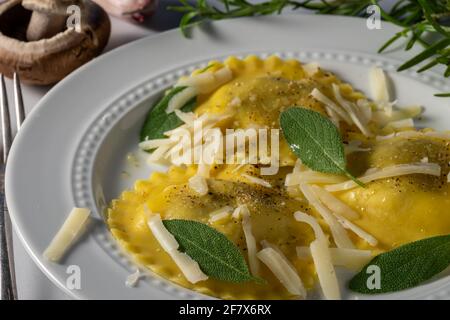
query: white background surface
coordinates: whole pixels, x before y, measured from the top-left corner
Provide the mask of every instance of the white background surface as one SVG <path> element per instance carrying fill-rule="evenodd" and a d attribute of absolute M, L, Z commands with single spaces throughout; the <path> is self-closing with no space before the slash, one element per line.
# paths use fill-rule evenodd
<path fill-rule="evenodd" d="M 24 248 L 15 235 L 14 237 L 14 251 L 16 267 L 16 274 L 19 297 L 21 299 L 70 299 L 65 294 L 54 285 L 47 278 L 38 268 L 27 254 Z M 178 26 L 179 15 L 175 13 L 167 12 L 164 8 L 169 1 L 163 0 L 156 14 L 143 25 L 138 25 L 123 21 L 112 17 L 112 35 L 106 51 L 112 50 L 117 47 L 142 37 L 158 33 Z M 28 113 L 38 101 L 39 101 L 51 87 L 38 87 L 24 86 L 24 99 L 26 107 Z M 7 87 L 12 89 L 11 82 L 8 80 Z M 151 59 L 151 53 L 149 53 L 149 59 Z"/>

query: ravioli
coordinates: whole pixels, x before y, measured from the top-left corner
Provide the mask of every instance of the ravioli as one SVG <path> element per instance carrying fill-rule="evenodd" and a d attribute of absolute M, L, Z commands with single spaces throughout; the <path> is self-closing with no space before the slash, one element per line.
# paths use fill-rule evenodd
<path fill-rule="evenodd" d="M 169 280 L 202 293 L 226 299 L 286 299 L 292 297 L 268 270 L 263 269 L 261 276 L 266 280 L 268 284 L 258 284 L 250 282 L 242 284 L 236 284 L 210 279 L 194 285 L 188 283 L 169 256 L 160 246 L 148 229 L 142 205 L 147 204 L 152 211 L 160 213 L 163 219 L 185 219 L 208 223 L 209 213 L 226 205 L 246 204 L 252 213 L 251 219 L 256 241 L 266 240 L 278 246 L 290 260 L 296 261 L 296 245 L 306 245 L 314 239 L 311 229 L 295 221 L 293 213 L 299 210 L 309 211 L 307 205 L 288 196 L 281 187 L 267 188 L 242 182 L 236 174 L 234 179 L 226 180 L 230 175 L 225 166 L 214 170 L 212 178 L 208 180 L 209 192 L 206 196 L 199 196 L 188 187 L 187 180 L 197 172 L 195 166 L 184 169 L 177 167 L 171 167 L 168 173 L 154 173 L 149 181 L 138 181 L 133 191 L 124 192 L 120 198 L 114 201 L 108 215 L 108 223 L 113 234 L 125 249 L 133 254 L 137 262 Z M 245 253 L 246 248 L 241 223 L 230 218 L 224 222 L 215 222 L 212 226 L 225 235 Z M 311 263 L 294 263 L 306 286 L 312 287 L 314 283 L 314 269 Z M 254 167 L 244 168 L 242 172 L 254 173 Z"/>
<path fill-rule="evenodd" d="M 447 176 L 449 172 L 450 150 L 450 141 L 430 137 L 408 138 L 399 137 L 373 144 L 372 152 L 355 154 L 349 157 L 350 167 L 357 171 L 364 171 L 369 168 L 382 167 L 398 164 L 416 163 L 425 160 L 431 163 L 439 163 L 442 169 L 442 175 L 438 177 L 420 174 L 403 176 L 372 182 L 365 188 L 357 188 L 340 194 L 339 196 L 342 200 L 361 213 L 361 219 L 353 221 L 378 239 L 382 249 L 388 250 L 409 242 L 437 235 L 444 235 L 450 233 L 450 185 L 447 181 Z"/>
<path fill-rule="evenodd" d="M 313 75 L 309 75 L 299 61 L 295 60 L 284 61 L 274 55 L 263 61 L 255 56 L 250 56 L 242 60 L 232 57 L 228 58 L 224 63 L 214 62 L 214 69 L 219 69 L 225 65 L 230 68 L 233 73 L 233 79 L 210 95 L 199 96 L 198 101 L 199 105 L 194 112 L 200 115 L 205 113 L 212 114 L 225 114 L 230 113 L 234 115 L 220 126 L 225 129 L 268 128 L 279 128 L 279 117 L 281 112 L 292 106 L 301 106 L 327 115 L 324 106 L 310 95 L 311 91 L 315 88 L 319 88 L 324 94 L 331 94 L 330 83 L 339 84 L 343 96 L 354 102 L 364 97 L 361 93 L 354 91 L 352 87 L 342 82 L 332 74 L 319 69 Z M 280 164 L 292 166 L 295 162 L 296 158 L 291 152 L 285 141 L 280 140 Z M 352 132 L 357 131 L 355 127 L 342 126 L 345 135 Z"/>
<path fill-rule="evenodd" d="M 302 211 L 317 219 L 330 241 L 331 248 L 336 245 L 327 224 L 315 207 L 311 206 L 297 187 L 286 187 L 285 183 L 297 160 L 284 139 L 280 139 L 280 171 L 274 176 L 260 176 L 261 165 L 249 165 L 219 164 L 212 167 L 207 180 L 208 192 L 202 196 L 189 187 L 189 179 L 198 173 L 199 166 L 171 166 L 166 173 L 156 172 L 147 180 L 136 181 L 134 189 L 124 192 L 109 208 L 107 221 L 112 233 L 124 249 L 130 253 L 137 262 L 161 276 L 177 284 L 204 294 L 226 299 L 295 299 L 267 267 L 261 267 L 261 276 L 267 283 L 230 283 L 209 278 L 194 285 L 187 281 L 171 258 L 163 249 L 148 228 L 144 211 L 145 206 L 165 219 L 182 219 L 199 221 L 209 225 L 222 233 L 240 249 L 247 259 L 247 249 L 241 221 L 232 217 L 210 223 L 210 213 L 225 206 L 235 207 L 246 205 L 250 212 L 253 234 L 258 244 L 264 239 L 276 246 L 292 264 L 307 288 L 313 288 L 318 279 L 313 261 L 298 258 L 296 247 L 306 247 L 316 238 L 311 227 L 294 219 L 294 212 Z M 339 128 L 345 142 L 361 140 L 364 150 L 348 153 L 347 158 L 349 172 L 358 177 L 369 169 L 382 168 L 394 165 L 427 162 L 439 164 L 442 170 L 441 177 L 419 174 L 414 174 L 384 179 L 368 183 L 366 187 L 334 193 L 335 197 L 359 214 L 359 218 L 351 222 L 377 239 L 379 244 L 372 246 L 351 231 L 347 232 L 351 241 L 358 249 L 368 249 L 375 253 L 383 252 L 412 241 L 432 236 L 450 233 L 450 191 L 447 176 L 450 170 L 450 140 L 423 135 L 412 138 L 398 137 L 380 140 L 374 137 L 386 130 L 371 121 L 368 125 L 375 135 L 366 138 L 357 127 L 340 121 Z M 296 60 L 284 61 L 274 56 L 263 60 L 254 55 L 241 60 L 231 56 L 225 62 L 211 61 L 209 71 L 213 72 L 228 67 L 233 73 L 233 79 L 209 94 L 199 94 L 195 115 L 232 115 L 217 124 L 219 129 L 279 128 L 279 115 L 293 105 L 314 110 L 330 118 L 330 113 L 325 104 L 310 95 L 315 88 L 328 97 L 333 97 L 332 83 L 337 85 L 343 98 L 356 106 L 360 99 L 367 101 L 366 97 L 330 73 L 319 69 L 313 72 Z M 271 187 L 265 187 L 249 181 L 248 176 L 264 179 Z M 192 74 L 200 74 L 201 69 Z"/>

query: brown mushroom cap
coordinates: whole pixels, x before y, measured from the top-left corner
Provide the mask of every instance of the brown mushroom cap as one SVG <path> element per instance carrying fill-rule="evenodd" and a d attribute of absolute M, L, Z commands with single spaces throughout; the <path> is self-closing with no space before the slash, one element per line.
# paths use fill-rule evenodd
<path fill-rule="evenodd" d="M 31 16 L 30 12 L 21 7 L 21 0 L 12 0 L 0 5 L 0 72 L 10 77 L 17 71 L 23 82 L 31 84 L 44 85 L 56 83 L 74 70 L 100 54 L 108 42 L 111 27 L 109 18 L 105 11 L 91 1 L 87 1 L 84 5 L 82 16 L 84 17 L 82 32 L 78 32 L 72 29 L 67 29 L 51 38 L 27 42 L 25 35 L 26 25 L 19 31 L 10 29 L 20 22 L 28 22 Z"/>
<path fill-rule="evenodd" d="M 35 11 L 43 13 L 51 13 L 57 15 L 67 15 L 67 8 L 71 5 L 78 5 L 82 2 L 79 0 L 22 0 L 22 6 L 27 9 L 31 11 Z"/>
<path fill-rule="evenodd" d="M 30 42 L 52 37 L 65 29 L 67 17 L 67 9 L 72 5 L 76 5 L 80 6 L 84 2 L 81 0 L 23 0 L 21 5 L 25 8 L 33 12 L 27 31 L 27 38 Z"/>

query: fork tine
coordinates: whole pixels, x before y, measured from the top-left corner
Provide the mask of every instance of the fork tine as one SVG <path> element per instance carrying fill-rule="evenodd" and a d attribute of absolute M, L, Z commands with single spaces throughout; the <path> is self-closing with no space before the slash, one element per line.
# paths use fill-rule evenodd
<path fill-rule="evenodd" d="M 2 125 L 3 147 L 3 163 L 7 164 L 6 162 L 11 144 L 12 139 L 9 110 L 8 99 L 6 91 L 6 87 L 5 80 L 3 74 L 0 77 L 1 86 L 0 95 L 0 108 Z"/>
<path fill-rule="evenodd" d="M 17 131 L 19 130 L 25 118 L 25 113 L 23 99 L 22 91 L 20 81 L 19 75 L 16 73 L 14 73 L 14 81 L 13 79 L 14 85 L 15 109 L 16 115 Z"/>

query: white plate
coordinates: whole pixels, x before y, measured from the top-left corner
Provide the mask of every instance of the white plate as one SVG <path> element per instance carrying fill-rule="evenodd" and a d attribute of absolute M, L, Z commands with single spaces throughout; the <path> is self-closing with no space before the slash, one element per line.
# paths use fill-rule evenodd
<path fill-rule="evenodd" d="M 125 286 L 125 278 L 137 268 L 117 247 L 103 223 L 101 209 L 124 189 L 130 187 L 136 178 L 147 178 L 151 172 L 144 164 L 137 168 L 128 164 L 126 157 L 129 152 L 137 152 L 137 135 L 149 107 L 164 89 L 173 84 L 177 78 L 204 64 L 211 59 L 219 59 L 232 54 L 243 55 L 254 53 L 263 56 L 275 53 L 283 58 L 297 58 L 303 61 L 318 61 L 323 67 L 335 72 L 358 89 L 368 92 L 367 75 L 369 66 L 379 65 L 388 71 L 395 84 L 397 97 L 402 105 L 419 104 L 427 107 L 426 116 L 421 125 L 449 130 L 450 115 L 447 111 L 449 100 L 435 98 L 432 93 L 450 91 L 449 83 L 438 73 L 415 74 L 412 70 L 397 74 L 395 70 L 408 56 L 400 48 L 384 55 L 374 53 L 398 29 L 384 22 L 382 30 L 368 30 L 364 19 L 295 15 L 289 16 L 242 19 L 215 23 L 206 30 L 195 30 L 191 40 L 185 39 L 176 30 L 135 42 L 103 56 L 74 73 L 51 90 L 29 116 L 15 142 L 10 155 L 6 178 L 6 195 L 15 228 L 29 253 L 49 278 L 75 299 L 157 299 L 202 298 L 198 294 L 175 286 L 160 278 L 150 275 L 135 288 L 130 289 Z M 75 247 L 61 264 L 49 263 L 40 256 L 73 206 L 90 207 L 98 218 L 91 232 Z M 369 298 L 450 298 L 450 277 L 442 277 L 437 281 L 403 292 Z M 81 272 L 81 288 L 70 290 L 66 285 L 71 265 L 79 265 Z M 343 288 L 346 299 L 357 297 Z M 124 169 L 132 176 L 125 179 L 122 173 Z M 344 274 L 341 282 L 345 288 Z"/>

